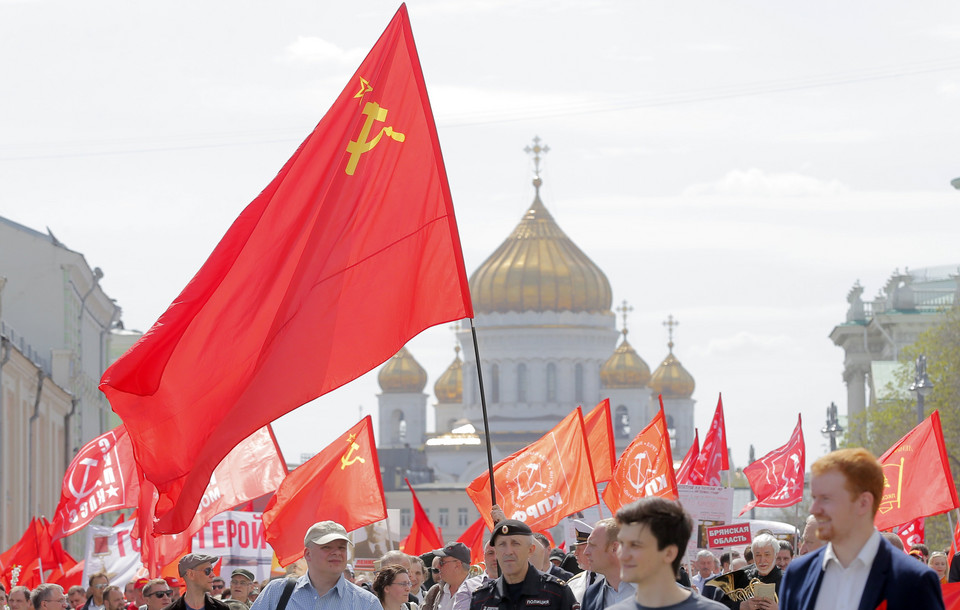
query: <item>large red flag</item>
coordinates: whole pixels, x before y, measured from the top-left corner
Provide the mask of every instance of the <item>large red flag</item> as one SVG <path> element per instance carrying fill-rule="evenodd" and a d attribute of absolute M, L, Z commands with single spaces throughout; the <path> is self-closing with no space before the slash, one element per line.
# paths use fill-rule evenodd
<path fill-rule="evenodd" d="M 743 469 L 745 475 L 756 497 L 745 505 L 740 515 L 755 507 L 766 507 L 783 508 L 792 506 L 802 500 L 804 484 L 805 462 L 805 447 L 802 430 L 802 419 L 798 415 L 798 422 L 790 438 L 786 444 L 772 451 Z"/>
<path fill-rule="evenodd" d="M 449 186 L 406 9 L 403 5 L 326 115 L 266 189 L 243 211 L 194 278 L 149 331 L 104 373 L 100 386 L 125 424 L 144 476 L 158 487 L 156 532 L 181 532 L 188 526 L 215 467 L 233 446 L 266 423 L 364 374 L 397 352 L 408 340 L 429 326 L 473 316 Z"/>
<path fill-rule="evenodd" d="M 401 542 L 401 550 L 408 555 L 420 555 L 444 547 L 442 539 L 437 529 L 432 523 L 419 502 L 410 482 L 405 478 L 404 480 L 410 490 L 412 498 L 414 517 L 408 536 Z"/>
<path fill-rule="evenodd" d="M 960 610 L 960 583 L 942 583 L 942 588 L 945 610 Z"/>
<path fill-rule="evenodd" d="M 720 472 L 729 469 L 727 447 L 722 400 L 722 394 L 718 400 L 718 404 L 709 430 L 706 436 L 694 467 L 689 477 L 690 483 L 694 485 L 701 485 L 720 486 Z"/>
<path fill-rule="evenodd" d="M 674 500 L 678 498 L 677 484 L 675 476 L 669 434 L 664 411 L 661 400 L 661 408 L 651 422 L 639 433 L 625 450 L 618 461 L 611 480 L 603 491 L 603 501 L 614 515 L 623 506 L 644 496 L 656 496 Z"/>
<path fill-rule="evenodd" d="M 928 418 L 901 439 L 879 458 L 885 477 L 884 493 L 875 521 L 875 526 L 882 531 L 918 518 L 939 514 L 960 506 L 948 463 L 938 410 L 934 411 Z"/>
<path fill-rule="evenodd" d="M 476 520 L 456 541 L 462 542 L 471 550 L 471 563 L 475 565 L 484 561 L 484 539 L 488 531 L 485 522 L 482 517 Z"/>
<path fill-rule="evenodd" d="M 387 518 L 386 507 L 373 431 L 372 418 L 368 415 L 308 461 L 297 468 L 284 479 L 262 515 L 266 538 L 274 550 L 281 566 L 286 566 L 300 558 L 304 551 L 303 536 L 312 524 L 325 520 L 337 521 L 349 531 Z"/>
<path fill-rule="evenodd" d="M 139 484 L 131 442 L 123 424 L 95 438 L 81 448 L 68 467 L 63 480 L 60 500 L 51 525 L 51 535 L 54 540 L 76 533 L 101 513 L 137 506 L 139 492 Z"/>
<path fill-rule="evenodd" d="M 699 455 L 699 443 L 698 430 L 695 428 L 695 439 L 693 443 L 682 461 L 676 475 L 678 485 L 683 484 L 690 484 L 690 476 Z"/>
<path fill-rule="evenodd" d="M 594 470 L 595 482 L 600 483 L 610 480 L 616 460 L 616 454 L 610 409 L 610 400 L 606 397 L 596 407 L 583 417 L 587 440 L 587 444 L 589 449 Z"/>
<path fill-rule="evenodd" d="M 153 574 L 189 550 L 192 536 L 216 515 L 237 505 L 273 492 L 278 488 L 287 473 L 286 466 L 269 425 L 256 431 L 231 450 L 215 470 L 204 492 L 201 504 L 187 529 L 178 534 L 155 536 L 152 528 L 140 539 L 142 543 L 140 548 L 142 561 Z M 139 538 L 141 526 L 149 528 L 150 519 L 139 520 L 136 532 Z"/>
<path fill-rule="evenodd" d="M 527 447 L 499 461 L 494 468 L 497 502 L 508 518 L 524 521 L 535 532 L 555 526 L 565 516 L 597 504 L 598 498 L 581 411 L 578 407 L 556 425 L 550 432 Z M 472 480 L 466 491 L 478 509 L 488 528 L 492 529 L 490 484 L 488 472 Z"/>

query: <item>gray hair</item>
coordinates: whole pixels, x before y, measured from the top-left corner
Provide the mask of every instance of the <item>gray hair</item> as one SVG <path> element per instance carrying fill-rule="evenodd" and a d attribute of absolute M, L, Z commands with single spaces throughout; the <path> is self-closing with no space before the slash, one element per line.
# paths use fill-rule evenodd
<path fill-rule="evenodd" d="M 37 586 L 31 594 L 29 600 L 35 609 L 36 610 L 41 610 L 43 601 L 49 601 L 48 598 L 51 592 L 56 592 L 63 596 L 63 590 L 60 585 L 48 583 L 44 583 Z"/>
<path fill-rule="evenodd" d="M 714 554 L 708 550 L 700 550 L 697 554 L 696 559 L 699 560 L 703 558 L 710 558 L 711 560 L 715 559 Z"/>
<path fill-rule="evenodd" d="M 763 533 L 754 538 L 752 543 L 751 548 L 755 556 L 758 548 L 768 547 L 772 548 L 774 556 L 779 552 L 780 548 L 779 540 L 770 534 Z"/>

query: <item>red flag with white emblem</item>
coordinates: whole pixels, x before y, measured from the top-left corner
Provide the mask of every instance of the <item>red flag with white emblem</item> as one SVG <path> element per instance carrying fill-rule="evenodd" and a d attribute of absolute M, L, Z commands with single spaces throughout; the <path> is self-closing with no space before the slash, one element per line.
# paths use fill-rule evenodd
<path fill-rule="evenodd" d="M 699 455 L 689 478 L 691 484 L 698 485 L 720 486 L 720 472 L 729 469 L 728 456 L 722 400 L 722 395 L 718 399 L 718 404 L 709 430 L 702 445 Z"/>
<path fill-rule="evenodd" d="M 603 491 L 603 501 L 614 515 L 620 507 L 646 496 L 654 496 L 674 500 L 678 497 L 677 484 L 675 476 L 668 428 L 661 399 L 661 408 L 651 422 L 641 431 L 624 451 L 617 463 L 611 480 Z"/>
<path fill-rule="evenodd" d="M 805 447 L 802 430 L 802 419 L 798 415 L 798 422 L 788 442 L 742 469 L 757 499 L 747 502 L 740 515 L 755 507 L 773 507 L 782 508 L 792 506 L 802 500 L 805 468 Z"/>
<path fill-rule="evenodd" d="M 895 532 L 903 544 L 905 549 L 909 551 L 913 545 L 925 543 L 925 518 L 919 518 L 901 525 L 897 527 Z"/>
<path fill-rule="evenodd" d="M 495 465 L 494 472 L 497 501 L 507 518 L 524 521 L 535 532 L 555 526 L 563 517 L 599 503 L 581 410 L 579 406 L 544 436 L 525 448 L 503 459 Z M 466 491 L 491 530 L 494 526 L 490 516 L 491 498 L 488 473 L 484 473 L 472 481 Z"/>
<path fill-rule="evenodd" d="M 137 506 L 140 488 L 131 444 L 125 426 L 121 425 L 93 439 L 82 447 L 67 468 L 62 485 L 60 501 L 51 524 L 51 538 L 56 540 L 79 531 L 101 513 Z"/>
<path fill-rule="evenodd" d="M 264 425 L 366 373 L 392 356 L 410 339 L 430 326 L 474 316 L 445 167 L 406 8 L 402 6 L 325 116 L 262 193 L 241 213 L 195 276 L 147 333 L 103 374 L 100 387 L 126 426 L 143 476 L 157 487 L 155 531 L 166 534 L 181 532 L 191 523 L 213 470 L 235 445 Z"/>

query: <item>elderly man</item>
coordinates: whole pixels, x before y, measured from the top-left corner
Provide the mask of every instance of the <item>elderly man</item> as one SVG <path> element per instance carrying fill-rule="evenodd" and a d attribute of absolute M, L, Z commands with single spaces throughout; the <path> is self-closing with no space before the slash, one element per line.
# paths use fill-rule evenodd
<path fill-rule="evenodd" d="M 697 571 L 691 580 L 692 586 L 696 587 L 699 592 L 703 593 L 704 585 L 716 576 L 715 567 L 715 556 L 708 550 L 701 550 L 697 553 L 695 565 Z"/>
<path fill-rule="evenodd" d="M 28 587 L 22 586 L 16 586 L 10 589 L 8 596 L 8 607 L 12 610 L 28 610 L 31 605 L 31 593 Z"/>
<path fill-rule="evenodd" d="M 574 520 L 575 542 L 572 553 L 568 554 L 561 566 L 569 571 L 574 572 L 574 576 L 566 581 L 578 602 L 582 602 L 583 596 L 587 586 L 594 583 L 597 575 L 591 571 L 589 560 L 585 555 L 586 544 L 593 527 L 579 520 Z M 576 558 L 573 562 L 569 561 L 572 557 Z"/>
<path fill-rule="evenodd" d="M 64 594 L 63 589 L 59 585 L 46 583 L 39 585 L 32 592 L 30 600 L 34 610 L 65 610 L 69 607 L 67 598 Z"/>
<path fill-rule="evenodd" d="M 86 591 L 81 585 L 75 585 L 70 587 L 67 593 L 68 600 L 70 607 L 74 610 L 80 610 L 86 601 Z"/>
<path fill-rule="evenodd" d="M 806 520 L 804 529 L 802 533 L 801 542 L 798 548 L 798 555 L 802 556 L 817 550 L 827 543 L 816 536 L 816 518 L 811 514 Z"/>
<path fill-rule="evenodd" d="M 452 610 L 454 605 L 454 597 L 458 589 L 469 574 L 470 562 L 470 550 L 463 542 L 453 542 L 441 549 L 434 551 L 436 557 L 439 561 L 439 580 L 425 596 L 423 610 Z"/>
<path fill-rule="evenodd" d="M 161 610 L 172 602 L 172 592 L 168 583 L 163 578 L 156 578 L 148 581 L 143 590 L 143 595 L 146 602 L 146 610 Z"/>
<path fill-rule="evenodd" d="M 581 607 L 584 610 L 602 610 L 615 604 L 634 597 L 637 586 L 621 579 L 621 565 L 618 557 L 619 545 L 617 538 L 619 531 L 619 526 L 615 519 L 598 520 L 588 538 L 584 553 L 593 571 L 601 576 L 591 585 L 585 591 Z"/>
<path fill-rule="evenodd" d="M 347 562 L 347 548 L 350 543 L 345 527 L 333 521 L 320 521 L 309 528 L 304 539 L 304 558 L 307 568 L 307 573 L 297 579 L 277 579 L 270 582 L 261 592 L 252 606 L 252 610 L 277 610 L 281 597 L 287 597 L 286 610 L 383 610 L 376 596 L 362 588 L 349 583 L 343 575 Z"/>
<path fill-rule="evenodd" d="M 485 584 L 475 591 L 472 597 L 470 610 L 498 608 L 502 610 L 534 607 L 551 610 L 572 610 L 578 603 L 569 588 L 556 578 L 538 571 L 528 562 L 535 545 L 532 529 L 523 522 L 514 520 L 502 520 L 496 526 L 490 538 L 502 573 L 500 577 Z"/>
<path fill-rule="evenodd" d="M 458 589 L 454 597 L 454 610 L 469 610 L 473 593 L 479 588 L 488 582 L 496 579 L 499 575 L 496 558 L 496 552 L 489 540 L 484 547 L 484 571 L 482 574 L 472 577 L 466 579 Z"/>
<path fill-rule="evenodd" d="M 730 579 L 730 590 L 726 592 L 720 601 L 733 610 L 778 610 L 776 599 L 779 592 L 782 573 L 776 566 L 776 558 L 780 548 L 779 541 L 770 534 L 763 533 L 755 537 L 750 547 L 755 562 L 741 571 L 730 573 L 724 577 Z M 766 591 L 769 587 L 759 586 L 753 581 L 758 581 L 763 585 L 771 585 L 774 590 L 768 597 Z"/>
<path fill-rule="evenodd" d="M 890 610 L 943 610 L 944 604 L 940 584 L 935 572 L 907 555 L 896 550 L 882 538 L 874 526 L 874 519 L 883 498 L 885 479 L 882 467 L 873 455 L 863 448 L 838 450 L 820 458 L 811 467 L 812 512 L 817 522 L 817 537 L 827 542 L 826 546 L 792 561 L 781 587 L 781 607 L 785 610 L 823 610 L 884 607 Z"/>
<path fill-rule="evenodd" d="M 239 601 L 249 607 L 251 605 L 248 598 L 256 583 L 255 576 L 251 571 L 241 568 L 232 570 L 230 582 L 230 598 Z"/>

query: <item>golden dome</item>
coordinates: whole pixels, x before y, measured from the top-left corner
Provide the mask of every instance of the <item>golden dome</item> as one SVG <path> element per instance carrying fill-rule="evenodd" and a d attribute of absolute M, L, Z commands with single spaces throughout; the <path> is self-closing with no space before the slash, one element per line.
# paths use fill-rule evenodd
<path fill-rule="evenodd" d="M 449 404 L 462 402 L 462 361 L 459 356 L 460 347 L 456 345 L 455 350 L 456 355 L 454 360 L 436 382 L 434 386 L 434 392 L 439 403 Z"/>
<path fill-rule="evenodd" d="M 611 356 L 603 365 L 600 370 L 601 383 L 604 388 L 637 388 L 644 387 L 651 379 L 650 369 L 646 363 L 637 353 L 628 342 L 626 338 L 626 332 L 623 332 L 624 339 Z"/>
<path fill-rule="evenodd" d="M 656 393 L 660 394 L 665 398 L 690 398 L 694 392 L 695 386 L 694 378 L 682 365 L 672 352 L 673 342 L 668 343 L 670 350 L 668 355 L 652 375 L 648 386 Z"/>
<path fill-rule="evenodd" d="M 469 283 L 474 309 L 479 313 L 522 311 L 538 311 L 606 312 L 610 310 L 612 299 L 610 284 L 602 270 L 567 237 L 544 206 L 539 197 L 540 177 L 534 180 L 537 192 L 533 203 L 512 233 L 480 266 L 470 277 Z"/>
<path fill-rule="evenodd" d="M 423 391 L 427 382 L 427 373 L 404 346 L 392 357 L 386 363 L 378 375 L 379 384 L 383 392 L 406 393 L 418 393 Z"/>

